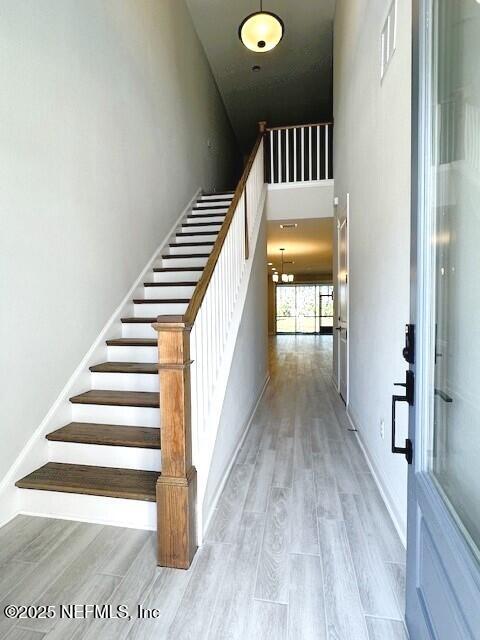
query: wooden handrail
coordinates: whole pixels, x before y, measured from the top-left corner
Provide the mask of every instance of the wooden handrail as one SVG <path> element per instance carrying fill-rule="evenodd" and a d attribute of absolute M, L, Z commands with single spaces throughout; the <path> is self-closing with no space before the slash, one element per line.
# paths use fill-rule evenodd
<path fill-rule="evenodd" d="M 265 130 L 269 131 L 286 130 L 299 128 L 314 127 L 320 126 L 333 125 L 333 121 L 324 121 L 326 122 L 309 123 L 294 125 L 283 126 L 275 127 L 269 127 Z"/>
<path fill-rule="evenodd" d="M 260 123 L 260 132 L 237 187 L 211 253 L 184 315 L 161 315 L 152 326 L 158 334 L 160 409 L 162 471 L 157 481 L 156 490 L 158 527 L 157 532 L 158 565 L 185 569 L 190 566 L 196 550 L 196 499 L 197 475 L 192 459 L 192 444 L 191 387 L 190 370 L 192 363 L 190 356 L 191 331 L 204 299 L 239 203 L 246 190 L 246 185 L 259 148 L 265 134 L 265 123 Z M 246 237 L 245 242 L 245 257 L 248 258 L 248 246 Z M 246 207 L 245 209 L 245 228 L 247 232 Z"/>
<path fill-rule="evenodd" d="M 258 150 L 263 138 L 264 133 L 259 133 L 240 180 L 237 186 L 232 200 L 215 242 L 214 246 L 199 280 L 183 317 L 184 323 L 188 326 L 192 326 L 195 320 L 212 277 L 217 262 L 223 247 L 228 232 L 239 202 L 242 196 Z M 163 320 L 159 317 L 159 321 Z"/>

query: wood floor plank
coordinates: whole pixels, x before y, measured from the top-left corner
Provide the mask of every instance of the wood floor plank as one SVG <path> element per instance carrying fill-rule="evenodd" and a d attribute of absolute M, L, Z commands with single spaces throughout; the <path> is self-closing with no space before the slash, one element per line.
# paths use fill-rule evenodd
<path fill-rule="evenodd" d="M 153 585 L 157 574 L 156 557 L 156 535 L 150 531 L 147 540 L 143 546 L 124 577 L 108 601 L 115 609 L 120 605 L 126 606 L 132 616 L 136 616 L 137 607 L 145 602 Z M 85 640 L 122 640 L 127 637 L 133 625 L 133 620 L 116 618 L 114 619 L 103 619 L 90 626 L 85 636 Z"/>
<path fill-rule="evenodd" d="M 291 499 L 292 493 L 291 489 L 273 487 L 271 491 L 258 567 L 255 590 L 255 598 L 275 602 L 288 604 L 288 557 L 290 538 Z"/>
<path fill-rule="evenodd" d="M 369 640 L 409 640 L 403 623 L 397 621 L 368 617 L 366 618 L 369 636 Z"/>
<path fill-rule="evenodd" d="M 160 618 L 140 619 L 135 620 L 128 635 L 128 640 L 171 640 L 169 633 L 169 628 L 172 623 L 190 580 L 191 572 L 166 568 L 160 568 L 157 572 L 157 576 L 150 592 L 144 604 L 144 608 L 160 610 Z"/>
<path fill-rule="evenodd" d="M 323 584 L 323 576 L 321 560 L 319 556 L 291 554 L 289 559 L 290 563 L 289 580 L 288 634 L 288 640 L 327 640 L 327 636 Z"/>
<path fill-rule="evenodd" d="M 249 465 L 235 464 L 220 498 L 211 523 L 205 537 L 205 542 L 236 542 L 239 531 L 239 526 L 254 467 L 253 465 Z"/>
<path fill-rule="evenodd" d="M 293 483 L 293 488 L 291 504 L 290 533 L 290 542 L 289 549 L 293 553 L 319 554 L 318 531 L 316 509 L 316 500 L 313 471 L 301 469 L 295 469 Z"/>
<path fill-rule="evenodd" d="M 347 535 L 351 552 L 364 613 L 368 615 L 402 620 L 390 582 L 385 563 L 379 556 L 376 548 L 371 546 L 358 512 L 354 495 L 341 494 L 340 497 Z"/>
<path fill-rule="evenodd" d="M 43 640 L 46 636 L 42 633 L 18 627 L 14 627 L 5 637 L 4 640 Z"/>
<path fill-rule="evenodd" d="M 365 473 L 361 474 L 356 474 L 360 491 L 360 496 L 357 500 L 357 505 L 365 530 L 367 531 L 372 544 L 377 546 L 379 553 L 384 561 L 405 564 L 406 560 L 406 551 L 402 544 L 384 503 L 370 473 Z"/>
<path fill-rule="evenodd" d="M 336 520 L 341 520 L 343 517 L 337 485 L 329 454 L 313 454 L 313 460 L 314 478 L 316 494 L 316 500 L 317 516 L 320 518 Z"/>
<path fill-rule="evenodd" d="M 271 638 L 277 640 L 286 640 L 287 636 L 287 629 L 288 609 L 286 605 L 254 600 L 250 608 L 249 625 L 249 632 L 245 637 L 251 639 L 258 639 Z"/>
<path fill-rule="evenodd" d="M 32 563 L 21 562 L 17 561 L 11 561 L 0 566 L 0 589 L 1 599 L 6 598 L 18 583 L 22 581 L 27 574 L 32 570 Z"/>
<path fill-rule="evenodd" d="M 328 440 L 329 454 L 333 463 L 336 480 L 339 492 L 342 493 L 356 494 L 360 493 L 360 488 L 357 477 L 354 473 L 351 466 L 344 441 Z"/>
<path fill-rule="evenodd" d="M 146 543 L 151 534 L 147 531 L 131 529 L 123 529 L 116 539 L 116 548 L 106 555 L 102 562 L 96 570 L 100 573 L 122 577 L 126 574 L 128 570 Z"/>
<path fill-rule="evenodd" d="M 108 602 L 113 593 L 120 583 L 121 578 L 114 576 L 110 576 L 98 574 L 94 574 L 85 581 L 79 589 L 75 597 L 75 603 L 96 604 L 100 606 Z M 90 626 L 98 624 L 92 615 L 83 619 L 73 619 L 65 618 L 56 620 L 53 630 L 45 635 L 45 640 L 81 640 L 85 637 Z"/>
<path fill-rule="evenodd" d="M 262 436 L 262 425 L 254 422 L 251 426 L 243 444 L 237 457 L 236 462 L 238 464 L 255 464 L 259 453 L 260 443 Z"/>
<path fill-rule="evenodd" d="M 0 611 L 8 604 L 34 603 L 38 598 L 49 586 L 76 558 L 80 556 L 100 531 L 101 525 L 86 525 L 74 522 L 65 521 L 65 527 L 58 531 L 57 536 L 45 553 L 41 561 L 32 567 L 32 571 L 25 576 L 23 580 L 14 587 L 6 598 L 3 598 L 0 604 Z M 15 626 L 15 621 L 0 617 L 0 637 Z"/>
<path fill-rule="evenodd" d="M 319 519 L 319 532 L 321 543 L 321 554 L 323 567 L 324 583 L 325 605 L 328 635 L 329 640 L 368 640 L 367 630 L 349 547 L 344 523 L 330 520 Z"/>
<path fill-rule="evenodd" d="M 23 549 L 30 545 L 41 532 L 51 522 L 51 518 L 36 517 L 32 517 L 20 515 L 13 519 L 6 525 L 0 529 L 0 565 L 12 559 Z"/>
<path fill-rule="evenodd" d="M 286 436 L 278 436 L 277 445 L 273 480 L 272 482 L 273 486 L 291 488 L 293 483 L 293 472 L 294 450 L 294 438 Z"/>
<path fill-rule="evenodd" d="M 247 511 L 264 513 L 266 510 L 274 472 L 276 452 L 270 449 L 262 449 L 259 453 L 251 479 L 244 508 Z"/>
<path fill-rule="evenodd" d="M 294 446 L 294 468 L 310 470 L 312 469 L 312 451 L 311 436 L 309 424 L 297 416 L 295 425 Z"/>
<path fill-rule="evenodd" d="M 209 639 L 207 634 L 211 623 L 218 594 L 224 582 L 229 556 L 232 551 L 232 544 L 204 544 L 197 553 L 188 586 L 169 631 L 169 638 L 177 640 L 198 640 Z"/>
<path fill-rule="evenodd" d="M 256 571 L 266 515 L 254 513 L 244 513 L 239 526 L 239 535 L 231 553 L 225 575 L 225 579 L 218 596 L 211 625 L 208 634 L 208 638 L 229 638 L 229 640 L 243 640 L 247 637 L 249 616 L 245 614 L 252 600 L 256 577 Z"/>
<path fill-rule="evenodd" d="M 122 530 L 117 527 L 104 526 L 100 528 L 98 534 L 84 550 L 48 587 L 32 604 L 37 605 L 47 603 L 55 605 L 75 603 L 76 593 L 91 576 L 96 573 L 104 560 L 105 556 L 110 553 L 118 550 L 118 540 Z M 38 619 L 30 621 L 29 627 L 46 633 L 52 630 L 56 621 L 52 619 Z"/>
<path fill-rule="evenodd" d="M 50 519 L 43 528 L 30 544 L 13 556 L 13 560 L 32 563 L 38 563 L 45 555 L 58 538 L 67 529 L 71 528 L 71 522 L 65 520 L 55 519 Z"/>
<path fill-rule="evenodd" d="M 391 586 L 396 598 L 398 607 L 403 619 L 405 618 L 406 604 L 406 566 L 396 563 L 386 563 L 387 572 L 389 576 Z"/>

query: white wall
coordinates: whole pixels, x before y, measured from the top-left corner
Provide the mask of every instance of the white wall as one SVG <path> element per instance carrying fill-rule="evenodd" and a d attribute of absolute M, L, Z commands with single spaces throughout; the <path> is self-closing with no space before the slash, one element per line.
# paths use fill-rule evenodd
<path fill-rule="evenodd" d="M 297 183 L 291 185 L 279 184 L 269 184 L 267 193 L 266 210 L 267 218 L 274 220 L 288 220 L 298 218 L 319 218 L 332 217 L 333 211 L 334 180 L 329 180 L 321 183 L 311 183 L 304 185 Z"/>
<path fill-rule="evenodd" d="M 108 319 L 197 188 L 229 188 L 235 142 L 215 84 L 185 6 L 182 0 L 29 0 L 0 0 L 0 112 L 1 134 L 0 157 L 0 297 L 1 391 L 0 414 L 0 478 L 5 474 Z"/>
<path fill-rule="evenodd" d="M 266 381 L 268 373 L 267 293 L 267 280 L 265 276 L 266 254 L 266 222 L 263 218 L 255 251 L 249 285 L 226 391 L 203 503 L 203 512 L 208 518 L 229 464 L 243 435 L 256 403 Z"/>
<path fill-rule="evenodd" d="M 404 341 L 404 326 L 409 317 L 410 217 L 410 105 L 411 83 L 411 2 L 398 0 L 397 48 L 381 85 L 380 80 L 380 35 L 390 4 L 384 0 L 337 0 L 334 28 L 334 161 L 335 193 L 344 207 L 348 191 L 350 195 L 350 329 L 350 412 L 401 531 L 405 531 L 407 465 L 404 458 L 390 453 L 391 395 L 396 392 L 393 383 L 404 380 L 406 367 L 401 354 Z M 406 412 L 401 412 L 398 438 L 401 442 L 406 436 Z M 380 438 L 380 420 L 385 419 L 385 439 Z"/>

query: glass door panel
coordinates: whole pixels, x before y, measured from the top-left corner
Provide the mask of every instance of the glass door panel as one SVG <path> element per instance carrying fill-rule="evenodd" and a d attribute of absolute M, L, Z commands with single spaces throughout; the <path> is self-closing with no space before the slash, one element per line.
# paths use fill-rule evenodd
<path fill-rule="evenodd" d="M 296 304 L 297 326 L 296 331 L 299 333 L 316 333 L 316 319 L 319 313 L 318 296 L 316 296 L 316 285 L 310 285 L 304 286 L 300 285 L 295 285 L 296 295 Z"/>
<path fill-rule="evenodd" d="M 432 153 L 434 168 L 433 211 L 435 267 L 433 289 L 435 293 L 433 374 L 431 397 L 433 421 L 428 465 L 450 508 L 477 555 L 480 544 L 480 475 L 478 468 L 480 457 L 480 279 L 480 37 L 480 5 L 472 0 L 455 1 L 441 0 L 437 5 L 435 24 L 437 39 L 433 54 L 437 71 L 434 79 L 432 109 L 433 132 L 432 139 Z"/>
<path fill-rule="evenodd" d="M 276 327 L 277 333 L 332 333 L 333 323 L 333 285 L 306 284 L 276 285 Z"/>

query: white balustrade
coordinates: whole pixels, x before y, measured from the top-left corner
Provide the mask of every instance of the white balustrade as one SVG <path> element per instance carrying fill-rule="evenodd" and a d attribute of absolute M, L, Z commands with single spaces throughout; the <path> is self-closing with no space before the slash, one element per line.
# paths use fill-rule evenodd
<path fill-rule="evenodd" d="M 194 321 L 190 334 L 191 370 L 191 399 L 193 462 L 198 472 L 198 499 L 197 506 L 201 511 L 201 504 L 222 407 L 226 386 L 244 303 L 242 296 L 246 291 L 251 269 L 251 264 L 260 226 L 265 198 L 264 157 L 264 140 L 258 148 L 242 193 L 236 204 L 234 214 L 206 291 Z M 202 531 L 201 513 L 198 530 Z"/>
<path fill-rule="evenodd" d="M 332 162 L 332 141 L 333 123 L 328 123 L 271 128 L 267 129 L 267 146 L 269 158 L 268 165 L 269 173 L 268 182 L 273 184 L 319 181 L 333 179 Z"/>

